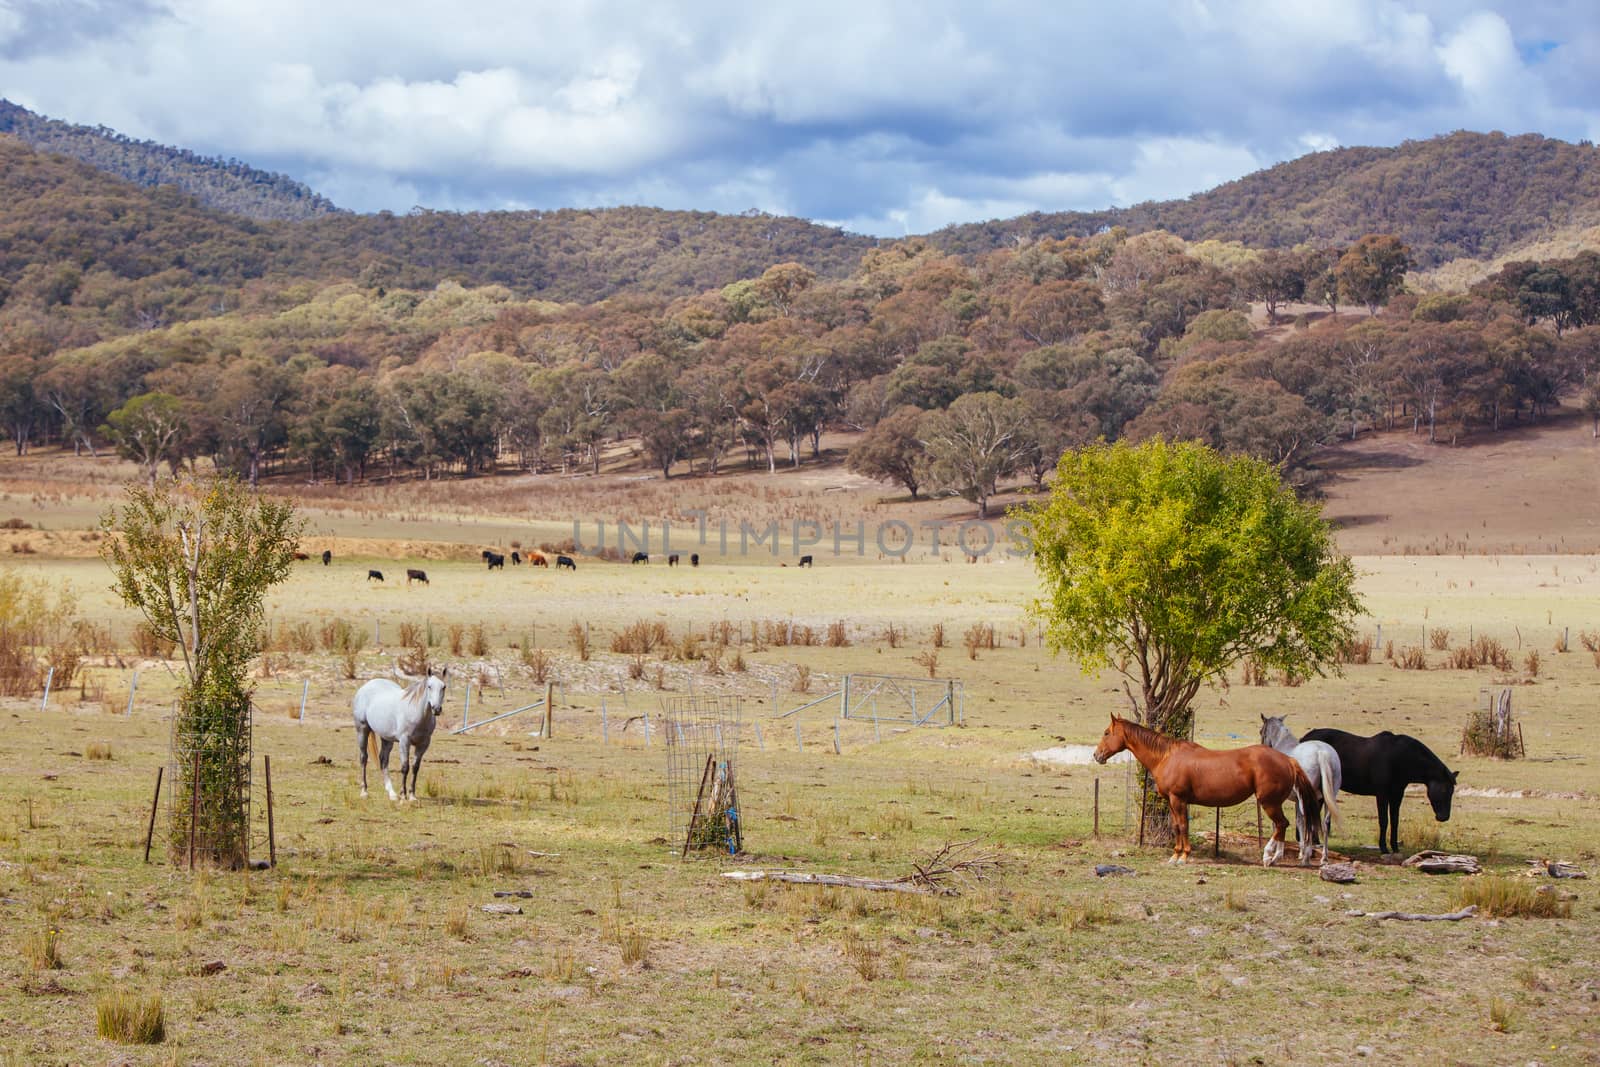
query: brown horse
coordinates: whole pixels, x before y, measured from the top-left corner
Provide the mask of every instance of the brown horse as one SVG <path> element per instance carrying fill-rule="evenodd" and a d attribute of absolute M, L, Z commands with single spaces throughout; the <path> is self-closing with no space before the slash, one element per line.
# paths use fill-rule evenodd
<path fill-rule="evenodd" d="M 1297 793 L 1302 803 L 1315 804 L 1316 792 L 1295 760 L 1267 746 L 1254 745 L 1232 750 L 1212 750 L 1186 740 L 1175 739 L 1114 714 L 1093 755 L 1096 762 L 1103 764 L 1111 756 L 1126 749 L 1150 772 L 1158 792 L 1170 804 L 1174 836 L 1174 853 L 1169 862 L 1185 863 L 1190 853 L 1188 805 L 1192 803 L 1215 807 L 1233 806 L 1254 795 L 1273 823 L 1274 834 L 1263 850 L 1263 865 L 1270 866 L 1282 856 L 1287 820 L 1282 811 L 1282 803 Z"/>

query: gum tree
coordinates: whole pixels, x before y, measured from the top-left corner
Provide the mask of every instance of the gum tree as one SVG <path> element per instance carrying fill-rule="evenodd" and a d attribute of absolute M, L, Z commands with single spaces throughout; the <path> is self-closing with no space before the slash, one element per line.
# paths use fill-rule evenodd
<path fill-rule="evenodd" d="M 127 487 L 125 503 L 102 516 L 103 556 L 113 572 L 115 591 L 124 602 L 140 610 L 151 632 L 180 649 L 184 668 L 173 735 L 175 764 L 170 795 L 184 799 L 197 789 L 200 807 L 195 833 L 209 860 L 229 867 L 242 866 L 248 855 L 248 816 L 243 793 L 250 757 L 250 660 L 256 653 L 267 591 L 287 577 L 304 523 L 295 516 L 293 505 L 254 494 L 229 475 L 196 482 L 167 480 Z M 171 804 L 170 845 L 177 851 L 189 838 L 189 804 Z"/>
<path fill-rule="evenodd" d="M 1063 454 L 1048 498 L 1019 512 L 1031 525 L 1035 562 L 1044 590 L 1029 610 L 1043 624 L 1049 648 L 1075 656 L 1087 674 L 1113 667 L 1136 687 L 1136 717 L 1146 725 L 1173 736 L 1187 737 L 1193 719 L 1192 702 L 1202 685 L 1225 681 L 1227 670 L 1246 659 L 1302 677 L 1337 669 L 1337 654 L 1362 609 L 1350 560 L 1339 552 L 1317 506 L 1298 500 L 1273 467 L 1250 457 L 1225 457 L 1204 445 L 1155 439 L 1139 444 L 1096 445 Z"/>

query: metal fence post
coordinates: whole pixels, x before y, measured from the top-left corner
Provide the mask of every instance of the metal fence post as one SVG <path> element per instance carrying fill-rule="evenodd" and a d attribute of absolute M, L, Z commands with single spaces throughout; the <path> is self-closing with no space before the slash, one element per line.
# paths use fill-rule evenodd
<path fill-rule="evenodd" d="M 48 670 L 43 692 L 40 708 L 41 712 L 46 712 L 52 683 L 54 671 L 53 665 Z"/>
<path fill-rule="evenodd" d="M 309 691 L 309 679 L 305 679 L 303 685 L 302 699 L 300 703 L 299 713 L 297 722 L 303 723 L 304 717 Z"/>
<path fill-rule="evenodd" d="M 134 704 L 139 673 L 136 669 L 133 674 L 130 686 L 130 693 L 126 710 L 126 715 L 130 717 L 132 713 Z"/>

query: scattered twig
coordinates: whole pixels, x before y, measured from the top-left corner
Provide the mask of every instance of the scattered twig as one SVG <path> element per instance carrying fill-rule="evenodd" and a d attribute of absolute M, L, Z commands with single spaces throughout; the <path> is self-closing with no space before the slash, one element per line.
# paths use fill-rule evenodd
<path fill-rule="evenodd" d="M 1388 911 L 1372 913 L 1358 910 L 1348 910 L 1345 915 L 1353 917 L 1367 917 L 1380 920 L 1389 919 L 1408 921 L 1459 921 L 1473 916 L 1478 910 L 1477 905 L 1468 905 L 1456 912 L 1440 914 L 1429 914 Z"/>
<path fill-rule="evenodd" d="M 724 871 L 723 877 L 744 881 L 777 881 L 790 883 L 837 886 L 870 890 L 916 893 L 943 892 L 905 879 L 890 880 L 794 871 L 772 870 Z"/>
<path fill-rule="evenodd" d="M 783 870 L 753 870 L 724 872 L 724 877 L 745 881 L 768 880 L 799 884 L 827 885 L 878 891 L 920 893 L 953 896 L 959 892 L 947 882 L 953 876 L 978 881 L 1001 864 L 993 852 L 971 852 L 977 841 L 945 844 L 923 863 L 913 863 L 914 873 L 899 878 L 887 879 Z"/>

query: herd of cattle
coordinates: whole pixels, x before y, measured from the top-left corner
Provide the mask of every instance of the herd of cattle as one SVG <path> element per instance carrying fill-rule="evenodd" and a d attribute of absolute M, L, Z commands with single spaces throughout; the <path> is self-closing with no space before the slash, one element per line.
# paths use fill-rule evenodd
<path fill-rule="evenodd" d="M 517 549 L 509 553 L 510 562 L 516 567 L 526 563 L 535 567 L 549 567 L 549 558 L 541 551 L 530 551 L 525 554 Z M 505 554 L 485 549 L 480 554 L 488 570 L 503 570 L 507 559 Z M 406 573 L 407 586 L 417 581 L 429 585 L 428 575 L 423 569 L 407 568 Z M 568 555 L 558 554 L 554 556 L 556 569 L 577 570 L 576 561 Z M 633 553 L 631 564 L 647 564 L 651 561 L 648 553 L 641 551 Z M 385 579 L 381 570 L 368 569 L 367 580 L 382 583 Z M 330 566 L 333 558 L 332 550 L 324 550 L 320 556 L 323 566 Z M 674 552 L 666 557 L 667 566 L 678 566 L 682 557 Z M 798 567 L 812 567 L 813 557 L 805 554 L 798 559 Z M 689 556 L 689 566 L 696 567 L 700 566 L 700 555 L 692 552 Z M 296 552 L 293 557 L 299 561 L 307 561 L 311 558 L 307 553 Z"/>

